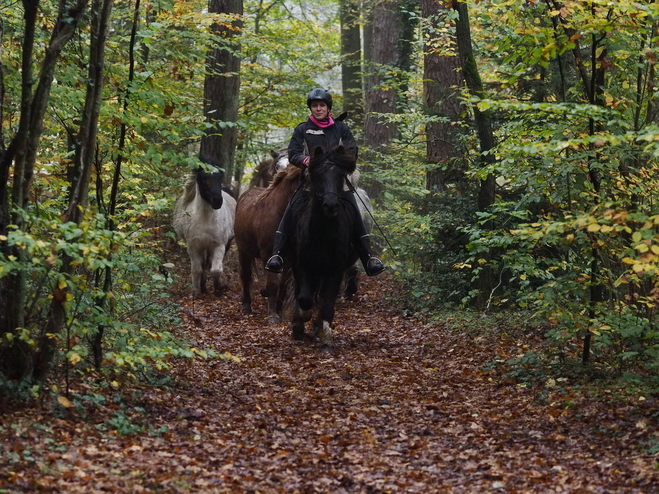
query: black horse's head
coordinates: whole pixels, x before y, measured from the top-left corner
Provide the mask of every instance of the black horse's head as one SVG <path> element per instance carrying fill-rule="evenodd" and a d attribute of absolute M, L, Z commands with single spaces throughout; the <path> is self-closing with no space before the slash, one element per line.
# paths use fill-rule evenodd
<path fill-rule="evenodd" d="M 224 173 L 221 169 L 217 160 L 208 156 L 200 156 L 202 162 L 209 164 L 220 171 L 207 172 L 201 167 L 197 168 L 196 173 L 196 181 L 200 196 L 216 210 L 221 208 L 223 204 L 223 198 L 222 194 L 223 188 Z"/>
<path fill-rule="evenodd" d="M 335 217 L 339 209 L 340 200 L 345 182 L 346 176 L 354 171 L 356 167 L 356 157 L 351 153 L 346 151 L 342 145 L 326 154 L 319 146 L 315 149 L 311 156 L 308 169 L 312 189 L 322 206 L 324 214 L 329 217 Z"/>

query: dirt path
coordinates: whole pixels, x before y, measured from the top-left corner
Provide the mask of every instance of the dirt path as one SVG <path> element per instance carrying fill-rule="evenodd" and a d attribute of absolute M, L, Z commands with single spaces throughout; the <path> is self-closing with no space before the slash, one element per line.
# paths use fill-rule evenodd
<path fill-rule="evenodd" d="M 482 370 L 484 363 L 517 354 L 519 342 L 453 335 L 440 325 L 426 325 L 387 310 L 386 294 L 396 293 L 389 278 L 365 279 L 359 299 L 339 305 L 336 318 L 337 354 L 323 354 L 313 342 L 293 342 L 285 325 L 268 327 L 263 302 L 258 299 L 254 317 L 241 316 L 237 284 L 223 299 L 187 300 L 182 310 L 187 332 L 202 347 L 212 346 L 241 359 L 185 362 L 172 373 L 177 385 L 166 390 L 145 388 L 125 412 L 127 419 L 144 419 L 152 432 L 125 436 L 98 427 L 104 412 L 84 419 L 73 413 L 58 416 L 47 410 L 30 410 L 0 417 L 0 492 L 306 493 L 588 493 L 659 492 L 658 458 L 638 453 L 640 441 L 657 437 L 656 399 L 647 396 L 623 406 L 611 400 L 596 400 L 556 386 L 540 392 L 502 381 L 494 372 Z"/>

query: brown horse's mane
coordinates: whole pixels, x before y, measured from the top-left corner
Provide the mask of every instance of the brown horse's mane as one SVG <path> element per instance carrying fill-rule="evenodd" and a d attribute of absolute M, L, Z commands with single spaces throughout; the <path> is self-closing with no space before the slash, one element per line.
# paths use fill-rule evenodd
<path fill-rule="evenodd" d="M 258 202 L 271 195 L 273 191 L 277 189 L 281 183 L 286 182 L 298 182 L 302 173 L 302 169 L 293 165 L 289 165 L 288 167 L 278 172 L 274 177 L 272 181 L 258 199 Z"/>

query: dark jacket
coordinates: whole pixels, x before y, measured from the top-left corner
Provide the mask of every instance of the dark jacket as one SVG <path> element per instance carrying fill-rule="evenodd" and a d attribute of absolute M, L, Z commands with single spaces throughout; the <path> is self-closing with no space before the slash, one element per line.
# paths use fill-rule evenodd
<path fill-rule="evenodd" d="M 289 162 L 294 165 L 300 167 L 304 167 L 304 159 L 315 150 L 316 147 L 321 147 L 325 153 L 336 148 L 341 143 L 348 152 L 353 152 L 357 157 L 357 144 L 348 126 L 341 121 L 335 120 L 333 125 L 325 128 L 320 128 L 309 119 L 296 127 L 288 147 L 288 152 Z"/>

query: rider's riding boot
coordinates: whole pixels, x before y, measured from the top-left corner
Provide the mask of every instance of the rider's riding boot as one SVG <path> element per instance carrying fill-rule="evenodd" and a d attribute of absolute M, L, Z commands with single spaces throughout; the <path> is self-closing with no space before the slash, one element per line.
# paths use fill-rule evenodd
<path fill-rule="evenodd" d="M 356 246 L 359 256 L 365 271 L 368 276 L 375 276 L 384 271 L 385 267 L 379 258 L 377 258 L 372 255 L 369 234 L 361 236 Z"/>
<path fill-rule="evenodd" d="M 275 236 L 273 254 L 268 260 L 265 265 L 265 269 L 271 272 L 276 273 L 281 273 L 283 269 L 283 252 L 285 247 L 287 235 L 280 231 L 276 231 Z"/>

